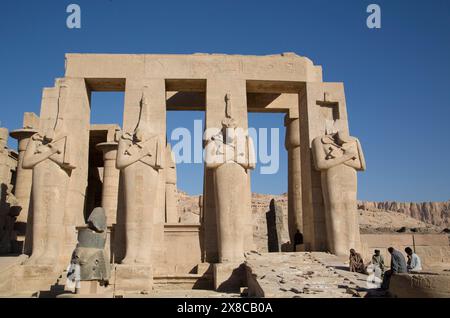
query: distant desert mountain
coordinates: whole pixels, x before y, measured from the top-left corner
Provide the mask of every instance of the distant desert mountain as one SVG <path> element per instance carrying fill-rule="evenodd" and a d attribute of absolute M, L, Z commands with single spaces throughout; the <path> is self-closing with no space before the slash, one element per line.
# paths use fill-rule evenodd
<path fill-rule="evenodd" d="M 449 227 L 450 209 L 450 202 L 436 203 L 409 203 L 387 202 L 376 203 L 374 202 L 358 202 L 358 210 L 361 233 L 393 233 L 405 231 L 413 231 L 421 233 L 441 233 L 445 228 Z M 287 194 L 276 195 L 252 193 L 252 209 L 253 231 L 254 239 L 256 246 L 259 251 L 267 251 L 267 229 L 266 214 L 269 210 L 270 201 L 274 198 L 281 207 L 283 211 L 284 229 L 282 236 L 284 242 L 289 241 L 287 218 Z M 200 220 L 199 196 L 191 196 L 182 191 L 178 191 L 178 211 L 181 223 L 198 223 Z"/>
<path fill-rule="evenodd" d="M 374 202 L 358 202 L 358 210 L 361 233 L 381 233 L 388 232 L 392 233 L 404 231 L 416 231 L 422 233 L 441 233 L 444 229 L 449 227 L 450 211 L 450 201 L 441 203 L 409 203 L 387 202 L 376 203 Z M 270 201 L 274 198 L 283 210 L 284 230 L 282 234 L 282 238 L 284 242 L 289 241 L 287 218 L 287 194 L 275 195 L 252 193 L 252 215 L 254 235 L 254 240 L 259 251 L 267 251 L 267 231 L 266 214 L 269 210 Z M 200 211 L 199 206 L 199 196 L 191 196 L 182 191 L 178 191 L 178 210 L 181 223 L 198 223 Z"/>
<path fill-rule="evenodd" d="M 428 202 L 418 203 L 392 202 L 378 202 L 358 201 L 357 206 L 358 210 L 368 212 L 361 214 L 374 222 L 372 224 L 379 224 L 380 227 L 389 226 L 390 221 L 393 227 L 423 227 L 427 225 L 433 225 L 437 227 L 444 228 L 450 227 L 450 201 L 444 202 Z M 287 194 L 275 195 L 252 193 L 252 209 L 254 216 L 258 219 L 260 214 L 262 219 L 264 213 L 268 211 L 271 199 L 275 199 L 280 204 L 287 215 Z M 178 191 L 178 208 L 179 214 L 184 221 L 193 220 L 198 220 L 199 212 L 199 196 L 191 196 L 182 191 Z M 382 212 L 391 213 L 391 215 L 384 214 L 374 214 L 369 212 Z M 378 221 L 374 221 L 379 215 Z"/>
<path fill-rule="evenodd" d="M 393 202 L 372 202 L 360 201 L 358 204 L 358 209 L 366 211 L 381 212 L 379 211 L 395 212 L 404 214 L 420 221 L 440 227 L 450 227 L 450 201 L 444 202 L 431 202 L 415 203 Z"/>

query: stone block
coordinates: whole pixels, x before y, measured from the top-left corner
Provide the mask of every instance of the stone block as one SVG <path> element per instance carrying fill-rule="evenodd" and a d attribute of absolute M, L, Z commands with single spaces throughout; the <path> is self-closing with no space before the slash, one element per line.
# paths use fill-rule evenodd
<path fill-rule="evenodd" d="M 216 291 L 225 292 L 232 292 L 234 293 L 239 292 L 240 288 L 246 286 L 246 274 L 245 265 L 238 263 L 223 263 L 219 264 L 213 264 L 214 288 Z"/>
<path fill-rule="evenodd" d="M 55 266 L 45 265 L 22 265 L 17 268 L 14 277 L 14 290 L 23 293 L 33 293 L 41 291 L 50 289 L 51 285 L 55 284 L 61 272 Z"/>
<path fill-rule="evenodd" d="M 449 244 L 449 240 L 447 235 L 445 234 L 414 234 L 414 242 L 416 246 L 448 246 Z"/>
<path fill-rule="evenodd" d="M 426 272 L 418 274 L 405 274 L 393 275 L 391 278 L 389 290 L 392 296 L 399 298 L 450 298 L 450 276 L 448 273 L 438 272 Z"/>

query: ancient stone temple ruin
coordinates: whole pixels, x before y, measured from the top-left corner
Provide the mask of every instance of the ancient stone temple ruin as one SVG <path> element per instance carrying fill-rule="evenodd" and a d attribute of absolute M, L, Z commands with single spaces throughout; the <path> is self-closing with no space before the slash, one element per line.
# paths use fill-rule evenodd
<path fill-rule="evenodd" d="M 161 55 L 66 54 L 66 76 L 56 79 L 54 86 L 43 90 L 40 114 L 25 113 L 23 127 L 9 134 L 18 141 L 18 154 L 6 149 L 7 132 L 1 131 L 1 168 L 2 196 L 15 195 L 13 205 L 21 208 L 17 216 L 11 216 L 8 207 L 2 207 L 2 225 L 14 217 L 19 252 L 29 255 L 15 272 L 14 290 L 18 292 L 39 290 L 53 283 L 67 267 L 77 243 L 77 231 L 84 227 L 94 208 L 103 207 L 107 220 L 106 252 L 111 264 L 111 280 L 116 292 L 145 292 L 160 284 L 175 282 L 199 287 L 213 285 L 217 290 L 233 284 L 232 276 L 238 273 L 246 252 L 254 250 L 251 214 L 251 173 L 256 161 L 253 141 L 246 133 L 249 112 L 284 113 L 286 130 L 285 146 L 288 152 L 288 208 L 290 241 L 301 232 L 303 243 L 296 247 L 295 251 L 328 251 L 337 255 L 347 254 L 350 248 L 359 246 L 359 233 L 356 209 L 356 171 L 365 169 L 365 162 L 360 142 L 349 134 L 343 83 L 327 83 L 322 81 L 322 69 L 307 58 L 291 53 L 269 56 L 248 56 L 215 54 Z M 202 110 L 206 113 L 204 141 L 205 157 L 204 183 L 200 223 L 180 223 L 176 205 L 176 166 L 166 134 L 166 114 L 168 110 Z M 125 91 L 123 125 L 90 125 L 91 93 L 97 91 Z M 11 235 L 11 226 L 4 225 L 1 236 Z M 243 132 L 243 143 L 239 146 L 239 132 Z"/>

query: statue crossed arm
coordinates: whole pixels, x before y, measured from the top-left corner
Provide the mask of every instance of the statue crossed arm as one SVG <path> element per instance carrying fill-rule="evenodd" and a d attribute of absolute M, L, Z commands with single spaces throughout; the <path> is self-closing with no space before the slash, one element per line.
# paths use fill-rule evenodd
<path fill-rule="evenodd" d="M 148 138 L 139 136 L 139 132 L 133 136 L 128 133 L 123 134 L 119 141 L 117 158 L 116 163 L 116 167 L 119 169 L 123 169 L 139 161 L 158 169 L 162 167 L 162 163 L 158 160 L 162 156 L 160 148 L 161 144 L 156 135 Z M 156 145 L 156 150 L 152 148 Z"/>
<path fill-rule="evenodd" d="M 345 143 L 335 143 L 334 139 L 340 137 L 328 135 L 314 139 L 313 144 L 313 153 L 316 169 L 320 171 L 327 170 L 341 164 L 351 167 L 359 171 L 365 170 L 365 161 L 361 145 L 358 139 L 353 137 L 351 139 L 347 139 Z"/>
<path fill-rule="evenodd" d="M 132 137 L 126 134 L 120 138 L 118 149 L 118 154 L 117 158 L 116 165 L 118 169 L 122 169 L 140 160 L 146 156 L 149 155 L 149 151 L 145 145 L 146 144 L 133 144 Z"/>

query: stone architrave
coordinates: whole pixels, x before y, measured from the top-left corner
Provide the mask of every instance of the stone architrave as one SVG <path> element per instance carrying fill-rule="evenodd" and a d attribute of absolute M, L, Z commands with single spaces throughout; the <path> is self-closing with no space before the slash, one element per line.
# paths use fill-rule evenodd
<path fill-rule="evenodd" d="M 178 207 L 177 198 L 177 190 L 176 186 L 177 180 L 175 159 L 172 152 L 170 144 L 168 144 L 166 148 L 166 163 L 167 163 L 165 171 L 166 173 L 165 203 L 166 213 L 166 223 L 179 223 Z"/>
<path fill-rule="evenodd" d="M 157 134 L 151 134 L 147 123 L 139 120 L 135 130 L 133 133 L 124 132 L 120 138 L 117 155 L 116 165 L 123 175 L 124 179 L 125 217 L 124 216 L 125 230 L 125 256 L 121 263 L 127 265 L 139 264 L 142 265 L 152 265 L 152 259 L 151 251 L 152 241 L 152 232 L 155 210 L 155 203 L 157 199 L 158 176 L 160 170 L 164 168 L 164 144 Z M 141 112 L 147 108 L 147 101 L 144 93 L 140 102 Z"/>
<path fill-rule="evenodd" d="M 245 245 L 245 215 L 247 207 L 245 203 L 245 196 L 248 190 L 249 170 L 254 169 L 255 165 L 255 156 L 253 142 L 247 131 L 241 128 L 237 127 L 235 120 L 231 117 L 231 111 L 229 106 L 230 98 L 228 94 L 225 98 L 226 104 L 226 116 L 222 121 L 222 129 L 216 128 L 214 132 L 211 129 L 211 136 L 206 140 L 205 151 L 205 160 L 207 169 L 213 169 L 214 173 L 214 182 L 216 197 L 216 213 L 218 229 L 219 263 L 238 263 L 244 259 Z"/>
<path fill-rule="evenodd" d="M 66 205 L 66 201 L 69 181 L 72 170 L 76 168 L 69 160 L 67 153 L 70 146 L 70 142 L 68 137 L 62 129 L 57 130 L 49 129 L 44 133 L 37 133 L 31 137 L 24 155 L 23 162 L 23 169 L 33 169 L 32 201 L 33 209 L 33 218 L 32 251 L 31 256 L 26 263 L 28 265 L 51 265 L 57 263 L 62 248 L 61 232 L 64 226 L 64 209 Z"/>
<path fill-rule="evenodd" d="M 325 207 L 325 219 L 327 231 L 328 248 L 331 253 L 338 255 L 348 255 L 350 248 L 360 250 L 360 237 L 357 207 L 357 171 L 364 171 L 366 167 L 365 159 L 363 154 L 361 145 L 358 139 L 350 136 L 345 128 L 337 127 L 337 129 L 328 127 L 326 130 L 326 135 L 317 137 L 313 141 L 312 150 L 316 169 L 321 172 L 321 178 Z M 342 126 L 340 121 L 336 121 L 336 126 Z"/>

